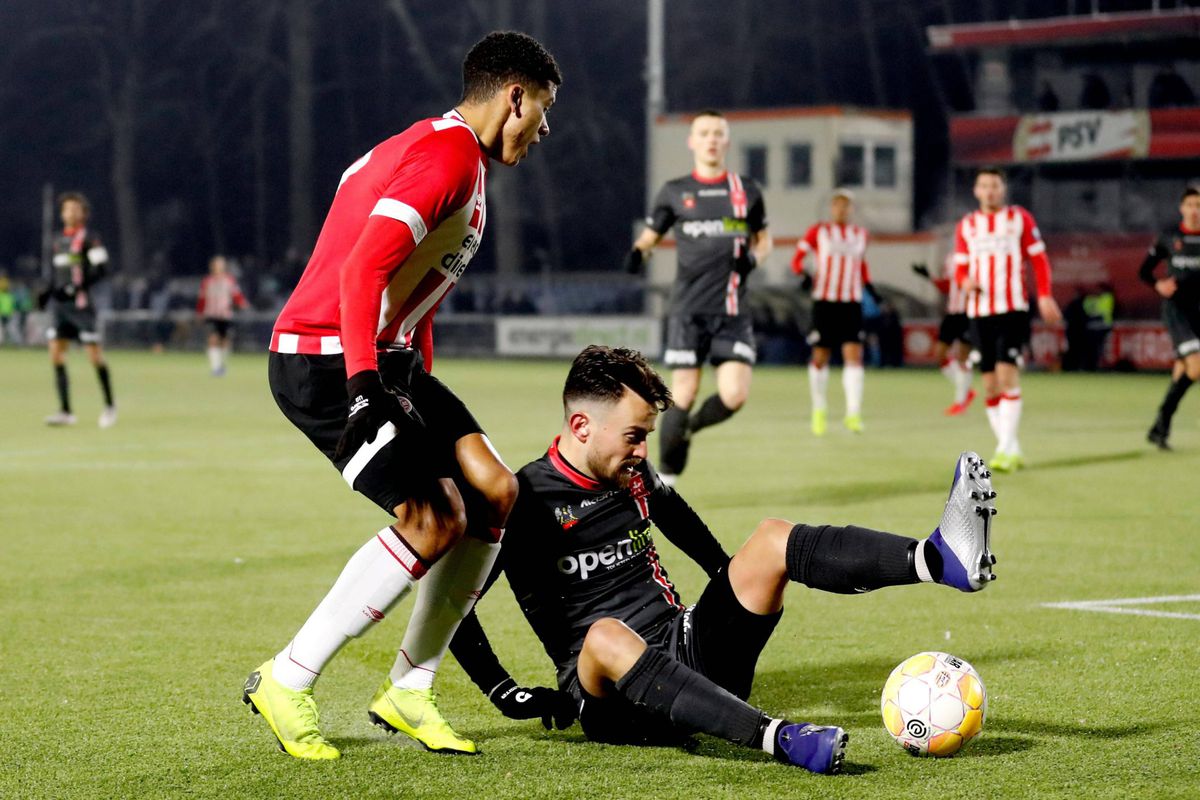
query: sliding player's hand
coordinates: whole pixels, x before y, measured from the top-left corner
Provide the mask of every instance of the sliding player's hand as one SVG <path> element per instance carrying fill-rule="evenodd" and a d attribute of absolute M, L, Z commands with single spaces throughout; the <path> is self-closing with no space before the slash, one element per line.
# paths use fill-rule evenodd
<path fill-rule="evenodd" d="M 379 372 L 374 370 L 364 370 L 357 373 L 346 382 L 349 401 L 349 414 L 345 428 L 335 451 L 334 458 L 339 461 L 353 454 L 364 444 L 374 441 L 381 427 L 390 422 L 398 426 L 413 422 L 422 423 L 409 397 L 398 391 L 390 390 L 384 387 Z"/>
<path fill-rule="evenodd" d="M 549 730 L 555 727 L 561 730 L 570 726 L 576 718 L 577 710 L 573 698 L 566 692 L 545 687 L 520 687 L 511 677 L 492 689 L 489 698 L 505 717 L 518 720 L 540 718 L 544 727 Z"/>

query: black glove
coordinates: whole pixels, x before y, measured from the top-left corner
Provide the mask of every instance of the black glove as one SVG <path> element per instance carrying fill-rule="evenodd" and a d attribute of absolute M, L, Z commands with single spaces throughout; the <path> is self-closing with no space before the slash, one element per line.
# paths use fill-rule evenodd
<path fill-rule="evenodd" d="M 641 275 L 644 271 L 645 254 L 639 248 L 633 247 L 626 255 L 623 263 L 623 267 L 626 273 L 633 275 Z"/>
<path fill-rule="evenodd" d="M 560 730 L 568 727 L 576 720 L 577 710 L 573 697 L 565 692 L 545 687 L 520 687 L 511 676 L 493 688 L 488 697 L 505 717 L 518 720 L 540 718 L 543 725 L 547 730 L 552 729 L 552 724 Z"/>
<path fill-rule="evenodd" d="M 334 458 L 339 461 L 357 451 L 364 443 L 373 442 L 381 426 L 388 422 L 400 425 L 413 421 L 423 424 L 410 399 L 400 391 L 386 389 L 377 370 L 362 370 L 346 381 L 350 407 L 346 426 L 335 451 Z"/>
<path fill-rule="evenodd" d="M 863 287 L 865 292 L 869 294 L 876 304 L 882 304 L 883 300 L 882 296 L 873 285 L 874 284 L 867 282 Z"/>
<path fill-rule="evenodd" d="M 814 283 L 812 275 L 808 272 L 804 272 L 801 277 L 800 286 L 802 291 L 809 293 L 812 291 Z"/>
<path fill-rule="evenodd" d="M 752 271 L 757 267 L 757 258 L 753 252 L 746 248 L 740 255 L 735 258 L 734 265 L 734 270 L 743 280 Z"/>
<path fill-rule="evenodd" d="M 916 263 L 911 265 L 912 271 L 918 275 L 928 280 L 931 277 L 927 265 L 923 263 Z"/>

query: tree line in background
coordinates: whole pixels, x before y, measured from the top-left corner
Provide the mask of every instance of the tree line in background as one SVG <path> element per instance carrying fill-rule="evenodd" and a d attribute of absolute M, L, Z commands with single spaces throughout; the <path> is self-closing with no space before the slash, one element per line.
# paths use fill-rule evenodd
<path fill-rule="evenodd" d="M 0 13 L 0 180 L 0 265 L 39 250 L 42 186 L 82 190 L 93 198 L 97 227 L 107 235 L 122 272 L 199 272 L 211 252 L 251 255 L 261 264 L 303 265 L 342 169 L 374 144 L 421 117 L 441 114 L 459 98 L 461 57 L 488 30 L 517 27 L 543 40 L 560 61 L 567 83 L 550 118 L 551 138 L 518 170 L 495 167 L 489 176 L 489 229 L 479 267 L 509 273 L 547 269 L 608 269 L 617 264 L 643 207 L 645 6 L 636 0 L 342 0 L 213 0 L 196 4 L 162 0 L 48 0 L 5 4 Z M 925 52 L 924 25 L 1025 12 L 1029 3 L 859 0 L 667 0 L 667 97 L 669 110 L 834 103 L 912 108 L 917 123 L 917 214 L 934 206 L 946 155 L 945 98 Z"/>

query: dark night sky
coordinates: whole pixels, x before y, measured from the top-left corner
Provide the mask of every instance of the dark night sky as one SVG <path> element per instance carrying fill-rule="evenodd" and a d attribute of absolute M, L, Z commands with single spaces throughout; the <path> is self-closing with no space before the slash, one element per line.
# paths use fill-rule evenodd
<path fill-rule="evenodd" d="M 279 260 L 287 245 L 287 38 L 277 1 L 182 3 L 173 0 L 45 1 L 0 5 L 0 181 L 0 266 L 39 250 L 41 185 L 84 190 L 94 199 L 96 227 L 115 237 L 112 92 L 135 62 L 143 67 L 136 117 L 135 186 L 148 257 L 160 252 L 174 273 L 198 272 L 221 238 L 228 252 Z M 426 79 L 411 41 L 386 0 L 319 1 L 315 3 L 313 208 L 319 223 L 342 169 L 366 149 L 421 117 L 441 113 L 457 101 L 460 59 L 470 44 L 491 28 L 512 27 L 537 35 L 558 58 L 566 79 L 551 119 L 552 135 L 534 156 L 546 164 L 518 169 L 525 243 L 535 249 L 550 240 L 543 188 L 553 186 L 557 215 L 571 230 L 559 239 L 565 269 L 608 269 L 619 263 L 632 219 L 642 214 L 644 4 L 633 0 L 444 3 L 408 0 L 407 5 L 438 79 Z M 924 25 L 946 22 L 1066 13 L 1068 2 L 983 2 L 956 0 L 667 0 L 668 108 L 841 104 L 911 108 L 916 121 L 918 183 L 914 198 L 919 221 L 935 206 L 946 162 L 945 106 L 969 103 L 962 64 L 933 62 L 925 54 Z M 270 190 L 261 221 L 255 211 L 254 97 L 264 110 L 262 181 Z M 882 68 L 876 81 L 870 72 L 869 41 Z M 1145 3 L 1104 3 L 1107 11 Z M 205 172 L 205 143 L 214 167 Z"/>

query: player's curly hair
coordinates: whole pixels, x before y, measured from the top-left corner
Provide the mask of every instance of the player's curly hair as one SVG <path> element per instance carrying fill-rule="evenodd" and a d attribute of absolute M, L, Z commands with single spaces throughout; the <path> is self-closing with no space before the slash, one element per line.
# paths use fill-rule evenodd
<path fill-rule="evenodd" d="M 986 175 L 992 175 L 997 177 L 1003 182 L 1007 183 L 1007 177 L 1003 169 L 999 167 L 990 165 L 977 168 L 975 172 L 975 179 L 977 179 L 981 176 Z"/>
<path fill-rule="evenodd" d="M 91 205 L 88 199 L 83 193 L 76 191 L 67 191 L 58 195 L 56 199 L 56 208 L 60 211 L 65 203 L 70 202 L 78 202 L 83 209 L 85 216 L 89 216 L 91 211 Z"/>
<path fill-rule="evenodd" d="M 562 84 L 562 76 L 554 57 L 533 37 L 514 31 L 498 31 L 489 34 L 473 46 L 463 61 L 463 102 L 484 102 L 507 83 L 517 82 L 523 85 L 558 86 Z"/>
<path fill-rule="evenodd" d="M 600 345 L 589 345 L 575 359 L 568 374 L 563 391 L 564 408 L 569 408 L 580 400 L 596 400 L 614 403 L 620 401 L 627 387 L 660 412 L 673 405 L 671 394 L 665 383 L 639 351 L 623 348 L 612 348 Z"/>

